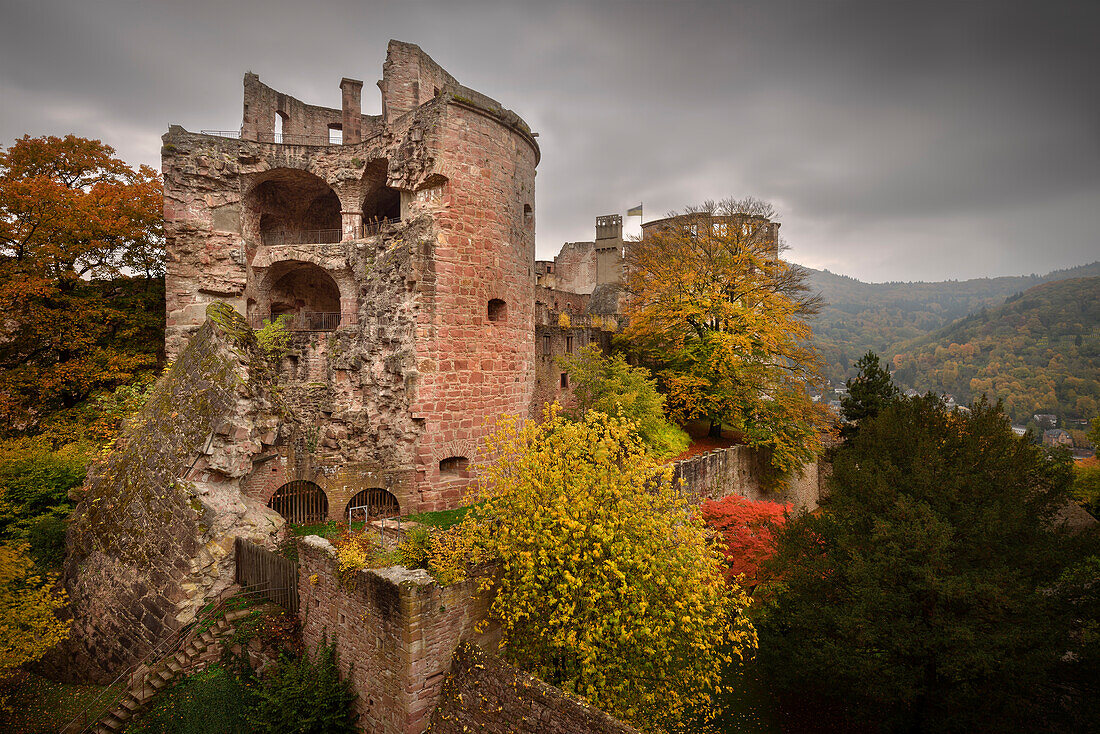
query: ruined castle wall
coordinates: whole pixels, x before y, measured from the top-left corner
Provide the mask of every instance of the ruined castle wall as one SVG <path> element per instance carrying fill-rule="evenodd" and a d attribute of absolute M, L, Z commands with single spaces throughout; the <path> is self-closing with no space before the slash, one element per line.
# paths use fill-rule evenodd
<path fill-rule="evenodd" d="M 383 78 L 379 83 L 383 98 L 383 116 L 387 124 L 438 96 L 445 89 L 457 86 L 457 81 L 416 45 L 391 40 L 388 46 L 387 57 L 383 67 Z"/>
<path fill-rule="evenodd" d="M 795 509 L 814 509 L 818 506 L 822 490 L 820 460 L 805 466 L 801 474 L 790 477 L 780 489 L 767 489 L 764 483 L 768 465 L 766 453 L 747 446 L 734 446 L 716 450 L 675 463 L 674 478 L 683 480 L 685 492 L 692 502 L 700 502 L 705 499 L 717 499 L 734 494 L 756 501 L 762 500 L 792 504 Z"/>
<path fill-rule="evenodd" d="M 554 260 L 555 288 L 559 290 L 582 294 L 591 294 L 599 282 L 599 263 L 595 242 L 573 242 L 565 243 Z"/>
<path fill-rule="evenodd" d="M 487 734 L 629 734 L 637 731 L 584 701 L 517 669 L 512 665 L 472 644 L 462 644 L 456 651 L 450 673 L 444 685 L 439 707 L 432 717 L 431 731 L 436 734 L 463 734 L 467 732 L 483 732 Z"/>
<path fill-rule="evenodd" d="M 401 568 L 362 570 L 349 582 L 339 582 L 331 544 L 313 535 L 299 542 L 300 612 L 303 640 L 311 652 L 325 639 L 336 645 L 341 667 L 349 677 L 358 696 L 355 704 L 361 730 L 386 734 L 418 734 L 425 729 L 437 704 L 454 649 L 462 640 L 474 640 L 493 648 L 499 641 L 499 629 L 492 629 L 483 634 L 474 633 L 475 626 L 486 617 L 491 600 L 489 594 L 479 592 L 477 579 L 441 588 L 425 571 L 411 571 Z"/>
<path fill-rule="evenodd" d="M 476 460 L 479 445 L 501 415 L 526 415 L 534 384 L 533 264 L 534 260 L 534 175 L 539 153 L 528 136 L 504 124 L 497 115 L 452 100 L 429 143 L 437 153 L 440 174 L 447 179 L 439 205 L 432 205 L 437 236 L 430 259 L 417 326 L 417 385 L 412 417 L 425 423 L 417 460 L 423 509 L 440 509 L 460 503 L 467 478 L 446 476 L 438 462 L 453 456 Z"/>
<path fill-rule="evenodd" d="M 281 408 L 269 389 L 270 379 L 244 321 L 223 305 L 210 308 L 210 318 L 157 385 L 143 410 L 125 430 L 114 451 L 91 468 L 68 531 L 64 583 L 70 598 L 71 639 L 54 650 L 46 664 L 62 677 L 106 682 L 121 668 L 143 657 L 155 642 L 194 618 L 198 609 L 233 583 L 233 538 L 240 536 L 270 547 L 284 524 L 280 516 L 241 493 L 240 480 L 252 472 L 254 460 L 276 442 Z"/>
<path fill-rule="evenodd" d="M 298 144 L 327 145 L 329 141 L 329 131 L 331 127 L 342 128 L 343 118 L 342 110 L 308 104 L 263 84 L 257 75 L 249 73 L 244 77 L 244 111 L 242 120 L 241 135 L 243 139 L 268 143 L 275 142 L 275 119 L 277 114 L 283 118 L 282 125 L 283 141 Z M 361 136 L 365 139 L 377 133 L 381 126 L 381 116 L 361 115 Z"/>

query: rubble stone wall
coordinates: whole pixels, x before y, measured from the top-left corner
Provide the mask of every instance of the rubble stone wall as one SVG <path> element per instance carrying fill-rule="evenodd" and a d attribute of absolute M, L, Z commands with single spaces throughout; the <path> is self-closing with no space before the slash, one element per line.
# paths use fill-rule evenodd
<path fill-rule="evenodd" d="M 70 599 L 71 638 L 52 652 L 45 666 L 63 679 L 109 681 L 114 673 L 144 656 L 154 643 L 193 618 L 200 607 L 234 583 L 234 537 L 272 547 L 284 524 L 281 516 L 241 492 L 241 480 L 253 472 L 254 461 L 276 443 L 282 408 L 270 387 L 270 374 L 258 353 L 252 333 L 237 314 L 224 305 L 211 307 L 210 318 L 157 385 L 143 410 L 126 429 L 114 450 L 90 470 L 67 533 L 67 551 L 63 582 Z"/>
<path fill-rule="evenodd" d="M 455 653 L 450 673 L 445 682 L 439 705 L 432 718 L 430 731 L 434 734 L 463 734 L 469 732 L 492 734 L 633 734 L 636 730 L 595 707 L 523 672 L 472 644 L 466 643 L 459 646 Z"/>
<path fill-rule="evenodd" d="M 299 592 L 303 639 L 308 650 L 314 650 L 325 640 L 336 646 L 340 664 L 359 696 L 355 704 L 361 730 L 383 734 L 417 734 L 424 731 L 436 706 L 455 646 L 467 639 L 492 647 L 499 643 L 499 627 L 479 634 L 474 627 L 486 618 L 492 597 L 478 590 L 477 578 L 441 588 L 426 571 L 397 568 L 363 570 L 346 582 L 339 580 L 332 545 L 315 535 L 299 541 Z"/>
<path fill-rule="evenodd" d="M 735 493 L 754 501 L 764 500 L 792 504 L 795 510 L 817 508 L 822 492 L 822 481 L 820 461 L 812 462 L 804 467 L 801 474 L 789 478 L 780 489 L 767 489 L 764 483 L 768 462 L 765 452 L 746 446 L 735 446 L 716 450 L 675 463 L 675 478 L 684 480 L 684 490 L 694 503 L 708 499 L 718 499 Z"/>

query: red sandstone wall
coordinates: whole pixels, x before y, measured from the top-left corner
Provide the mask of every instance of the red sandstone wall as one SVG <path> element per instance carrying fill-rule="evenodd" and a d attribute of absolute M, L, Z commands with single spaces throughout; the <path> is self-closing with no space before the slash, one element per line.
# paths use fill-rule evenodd
<path fill-rule="evenodd" d="M 451 664 L 451 656 L 460 641 L 472 639 L 495 649 L 500 633 L 474 634 L 474 626 L 486 616 L 491 599 L 487 594 L 478 594 L 476 580 L 441 588 L 426 572 L 397 569 L 365 570 L 358 575 L 351 589 L 337 581 L 330 543 L 313 535 L 299 543 L 299 588 L 303 638 L 308 650 L 315 650 L 325 637 L 336 645 L 341 667 L 350 678 L 358 696 L 355 706 L 360 715 L 359 726 L 363 731 L 384 734 L 419 734 L 427 727 Z"/>
<path fill-rule="evenodd" d="M 418 317 L 417 350 L 420 377 L 412 416 L 425 422 L 425 431 L 418 447 L 417 466 L 423 509 L 441 509 L 459 504 L 466 481 L 440 476 L 439 461 L 456 455 L 476 460 L 480 443 L 501 415 L 526 415 L 534 384 L 534 284 L 534 218 L 524 210 L 534 205 L 534 176 L 538 153 L 529 141 L 491 116 L 459 104 L 449 105 L 432 145 L 448 182 L 436 217 L 437 241 L 431 261 L 434 291 L 426 295 Z M 507 314 L 494 321 L 489 319 L 488 304 L 492 298 L 505 301 Z"/>

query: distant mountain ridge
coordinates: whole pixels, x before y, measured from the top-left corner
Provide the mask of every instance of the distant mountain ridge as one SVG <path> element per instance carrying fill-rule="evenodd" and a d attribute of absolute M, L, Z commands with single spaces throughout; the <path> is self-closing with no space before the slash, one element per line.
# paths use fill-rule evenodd
<path fill-rule="evenodd" d="M 1066 279 L 1044 283 L 1007 299 L 1003 305 L 966 316 L 930 334 L 901 346 L 890 358 L 895 366 L 895 379 L 900 385 L 924 391 L 953 394 L 959 402 L 967 402 L 983 394 L 1003 401 L 1006 412 L 1015 420 L 1024 424 L 1033 413 L 1050 413 L 1062 418 L 1089 419 L 1100 413 L 1100 277 Z"/>
<path fill-rule="evenodd" d="M 835 384 L 841 384 L 855 373 L 851 365 L 869 349 L 888 359 L 903 345 L 942 329 L 955 320 L 979 311 L 1000 306 L 1008 298 L 1043 283 L 1100 276 L 1100 261 L 1085 265 L 1054 271 L 1045 275 L 1010 276 L 959 281 L 866 283 L 850 277 L 808 268 L 810 289 L 821 294 L 827 303 L 821 313 L 813 319 L 814 339 L 826 362 L 825 376 Z"/>

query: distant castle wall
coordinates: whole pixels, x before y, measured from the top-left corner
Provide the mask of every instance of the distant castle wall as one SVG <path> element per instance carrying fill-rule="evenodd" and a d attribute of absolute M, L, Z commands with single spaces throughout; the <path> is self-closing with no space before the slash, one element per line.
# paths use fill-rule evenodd
<path fill-rule="evenodd" d="M 683 479 L 685 492 L 694 504 L 709 499 L 713 500 L 736 494 L 754 501 L 769 501 L 792 504 L 795 510 L 817 508 L 822 495 L 824 480 L 820 459 L 803 467 L 802 473 L 788 478 L 780 489 L 767 490 L 763 481 L 767 471 L 768 461 L 766 452 L 746 446 L 734 446 L 716 450 L 675 463 L 675 479 Z"/>

